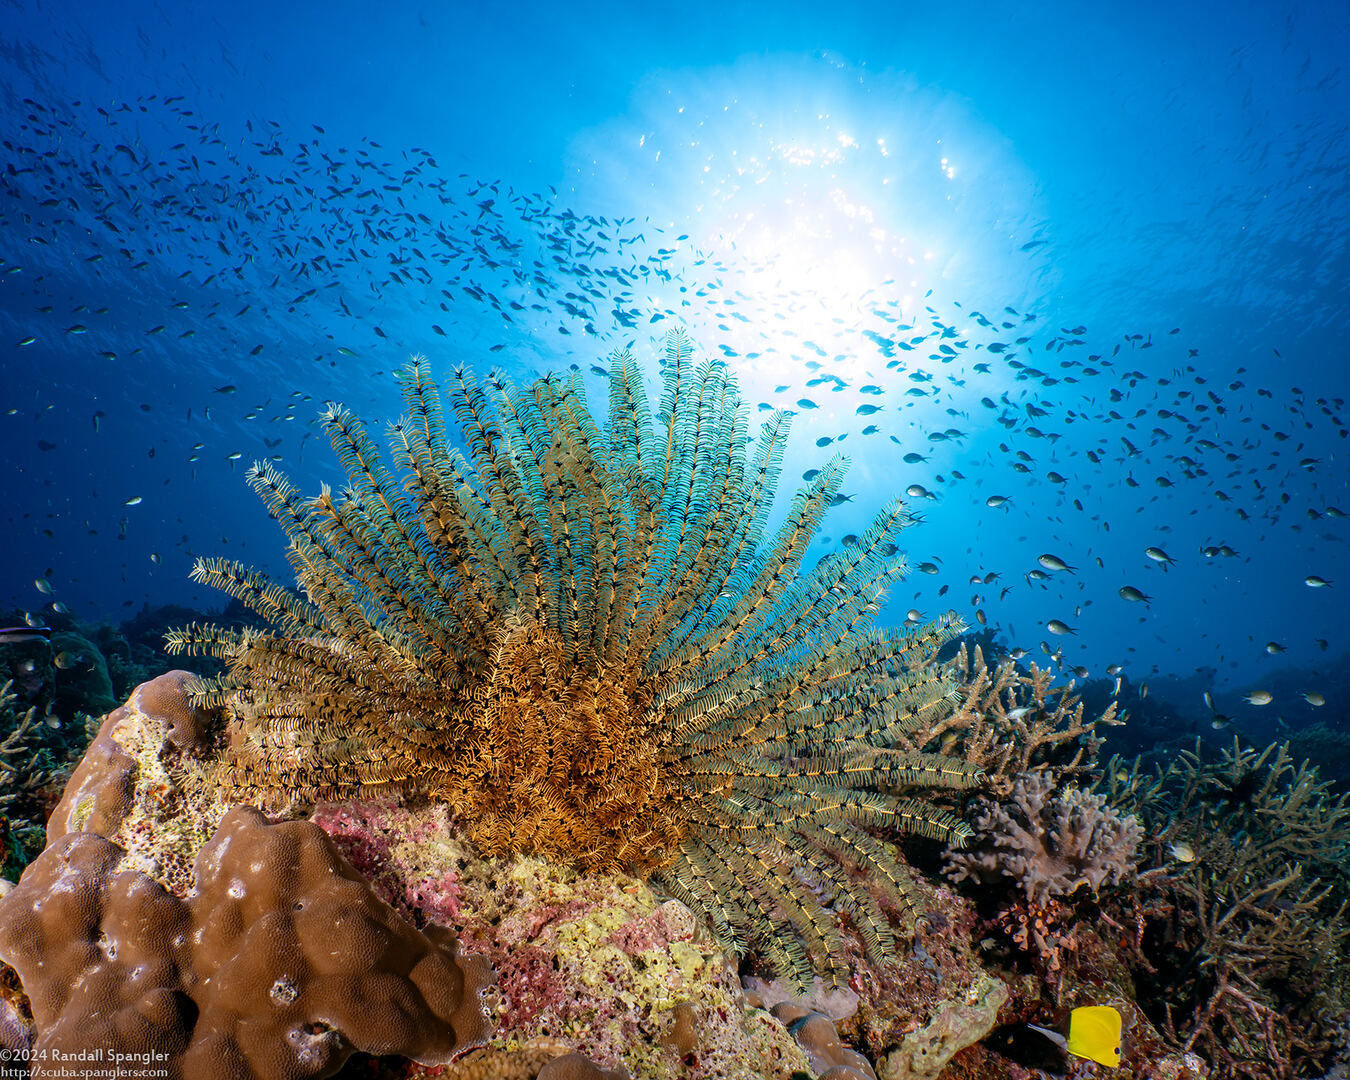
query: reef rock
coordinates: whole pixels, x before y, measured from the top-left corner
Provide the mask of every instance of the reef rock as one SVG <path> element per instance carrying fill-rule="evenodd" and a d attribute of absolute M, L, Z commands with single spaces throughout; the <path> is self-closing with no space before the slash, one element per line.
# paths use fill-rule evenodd
<path fill-rule="evenodd" d="M 644 1078 L 785 1078 L 809 1068 L 807 1054 L 779 1020 L 763 1009 L 748 1007 L 733 965 L 685 905 L 658 897 L 644 882 L 623 875 L 581 874 L 536 858 L 482 859 L 459 835 L 444 806 L 407 808 L 392 802 L 323 804 L 312 815 L 384 899 L 419 924 L 451 925 L 468 948 L 483 953 L 497 972 L 497 987 L 490 994 L 499 1026 L 488 1047 L 437 1075 L 457 1080 L 499 1073 L 480 1071 L 479 1062 L 550 1047 L 580 1053 L 604 1069 L 624 1068 L 636 1080 Z"/>
<path fill-rule="evenodd" d="M 946 999 L 926 1023 L 904 1036 L 899 1046 L 891 1050 L 879 1061 L 877 1071 L 878 1080 L 935 1080 L 957 1052 L 980 1041 L 993 1029 L 1000 1009 L 1009 997 L 1008 988 L 1003 982 L 989 975 L 980 975 L 960 997 Z"/>

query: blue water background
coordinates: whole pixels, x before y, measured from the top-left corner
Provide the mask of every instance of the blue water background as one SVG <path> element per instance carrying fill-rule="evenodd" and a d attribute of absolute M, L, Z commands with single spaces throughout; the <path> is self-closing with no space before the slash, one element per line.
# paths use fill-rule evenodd
<path fill-rule="evenodd" d="M 1044 661 L 1040 643 L 1096 675 L 1118 662 L 1135 681 L 1214 668 L 1218 687 L 1258 686 L 1286 665 L 1330 691 L 1347 654 L 1341 605 L 1350 581 L 1344 397 L 1350 389 L 1349 11 L 1343 4 L 749 4 L 639 10 L 642 5 L 495 5 L 6 3 L 0 64 L 4 176 L 0 194 L 0 463 L 5 477 L 0 604 L 40 615 L 54 597 L 81 618 L 121 618 L 147 603 L 219 608 L 223 598 L 186 578 L 195 554 L 236 557 L 287 577 L 282 535 L 242 479 L 251 460 L 273 455 L 304 491 L 342 478 L 312 421 L 325 400 L 343 401 L 380 433 L 401 407 L 389 373 L 419 351 L 442 373 L 458 362 L 523 378 L 577 364 L 600 411 L 604 382 L 590 368 L 628 341 L 651 367 L 664 330 L 678 321 L 739 372 L 754 424 L 760 403 L 798 411 L 779 503 L 836 449 L 852 457 L 844 504 L 829 514 L 812 559 L 865 526 L 882 502 L 919 483 L 936 497 L 911 500 L 925 519 L 904 537 L 915 571 L 895 588 L 884 622 L 953 607 Z M 1026 576 L 1048 552 L 1079 568 L 1038 582 Z M 1288 691 L 1275 707 L 1298 721 L 1314 708 Z M 1119 598 L 1126 584 L 1153 598 L 1148 606 Z"/>

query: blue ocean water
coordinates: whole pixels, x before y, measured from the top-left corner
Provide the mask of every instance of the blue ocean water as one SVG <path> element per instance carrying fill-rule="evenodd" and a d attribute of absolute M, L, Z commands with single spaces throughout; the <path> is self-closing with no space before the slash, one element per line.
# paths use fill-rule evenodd
<path fill-rule="evenodd" d="M 1272 707 L 1241 706 L 1240 725 L 1300 724 L 1320 713 L 1300 691 L 1322 693 L 1327 714 L 1344 715 L 1347 641 L 1339 606 L 1349 583 L 1345 398 L 1350 390 L 1349 10 L 1339 4 L 752 5 L 642 11 L 629 4 L 553 5 L 183 4 L 5 3 L 0 41 L 0 458 L 6 479 L 0 607 L 49 620 L 55 602 L 79 618 L 119 620 L 150 604 L 218 609 L 220 596 L 187 580 L 195 555 L 230 556 L 286 576 L 283 535 L 242 479 L 249 462 L 272 457 L 306 492 L 342 477 L 313 421 L 325 401 L 340 400 L 379 430 L 400 411 L 391 373 L 413 353 L 523 379 L 576 365 L 601 404 L 608 352 L 630 342 L 652 367 L 666 328 L 678 324 L 736 370 L 754 418 L 775 407 L 797 412 L 778 506 L 836 451 L 852 459 L 844 502 L 827 517 L 816 554 L 863 530 L 883 500 L 903 493 L 925 520 L 906 536 L 913 573 L 894 588 L 883 622 L 954 608 L 1032 658 L 1098 677 L 1120 664 L 1135 696 L 1149 680 L 1193 677 L 1221 692 L 1271 687 Z"/>

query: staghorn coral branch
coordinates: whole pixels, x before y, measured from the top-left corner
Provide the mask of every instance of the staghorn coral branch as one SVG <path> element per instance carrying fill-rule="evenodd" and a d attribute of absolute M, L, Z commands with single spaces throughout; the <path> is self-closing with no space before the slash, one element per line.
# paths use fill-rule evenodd
<path fill-rule="evenodd" d="M 12 692 L 13 680 L 8 680 L 0 688 L 0 725 L 8 730 L 0 745 L 0 811 L 10 806 L 16 801 L 34 794 L 51 780 L 51 776 L 39 763 L 41 759 L 40 751 L 34 744 L 37 712 L 35 708 L 29 708 L 21 717 L 13 707 L 18 697 Z M 5 854 L 0 848 L 0 862 Z"/>
<path fill-rule="evenodd" d="M 1141 815 L 1150 837 L 1148 867 L 1138 875 L 1134 911 L 1168 948 L 1155 967 L 1165 978 L 1166 1025 L 1177 1043 L 1206 1055 L 1220 1080 L 1319 1074 L 1327 1069 L 1340 1031 L 1336 1018 L 1345 1015 L 1350 979 L 1345 950 L 1350 940 L 1350 882 L 1343 866 L 1350 839 L 1350 806 L 1308 762 L 1295 763 L 1286 743 L 1252 748 L 1236 740 L 1216 753 L 1199 742 L 1164 765 L 1109 763 L 1102 788 L 1113 803 Z"/>
<path fill-rule="evenodd" d="M 938 744 L 947 755 L 959 756 L 984 773 L 987 788 L 996 795 L 1009 796 L 1018 776 L 1048 768 L 1057 776 L 1084 775 L 1090 770 L 1100 743 L 1095 726 L 1119 724 L 1114 701 L 1097 719 L 1085 720 L 1082 702 L 1072 695 L 1073 683 L 1054 687 L 1053 674 L 1032 664 L 1024 674 L 1011 659 L 990 670 L 978 645 L 971 654 L 963 642 L 953 666 L 962 688 L 959 707 L 908 733 L 900 743 L 905 749 L 918 750 Z"/>

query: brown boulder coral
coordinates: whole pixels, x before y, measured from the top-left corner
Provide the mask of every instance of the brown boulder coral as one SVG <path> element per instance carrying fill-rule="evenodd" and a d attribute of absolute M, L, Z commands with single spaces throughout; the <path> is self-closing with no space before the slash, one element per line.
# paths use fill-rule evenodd
<path fill-rule="evenodd" d="M 0 904 L 0 959 L 16 968 L 31 1006 L 31 1026 L 11 1007 L 0 1012 L 0 1038 L 9 1049 L 34 1049 L 33 1076 L 68 1054 L 133 1055 L 124 1061 L 150 1074 L 193 1079 L 330 1076 L 355 1049 L 441 1062 L 485 1040 L 489 1030 L 479 995 L 491 978 L 485 960 L 460 957 L 454 939 L 439 926 L 420 933 L 380 900 L 317 826 L 307 822 L 269 823 L 258 811 L 242 806 L 227 813 L 211 838 L 212 814 L 190 790 L 209 748 L 208 715 L 191 704 L 184 689 L 192 676 L 173 671 L 137 688 L 124 706 L 108 714 L 48 824 L 48 847 Z"/>
<path fill-rule="evenodd" d="M 119 870 L 123 849 L 92 833 L 71 833 L 49 846 L 0 905 L 0 958 L 16 968 L 30 999 L 35 1029 L 33 1077 L 86 1051 L 161 1075 L 198 1079 L 330 1077 L 354 1050 L 403 1055 L 435 1065 L 483 1041 L 490 1030 L 479 997 L 490 975 L 483 960 L 459 957 L 453 936 L 435 926 L 420 934 L 377 898 L 317 826 L 307 822 L 269 823 L 259 811 L 241 805 L 228 813 L 197 859 L 195 894 L 182 901 L 142 872 Z"/>

